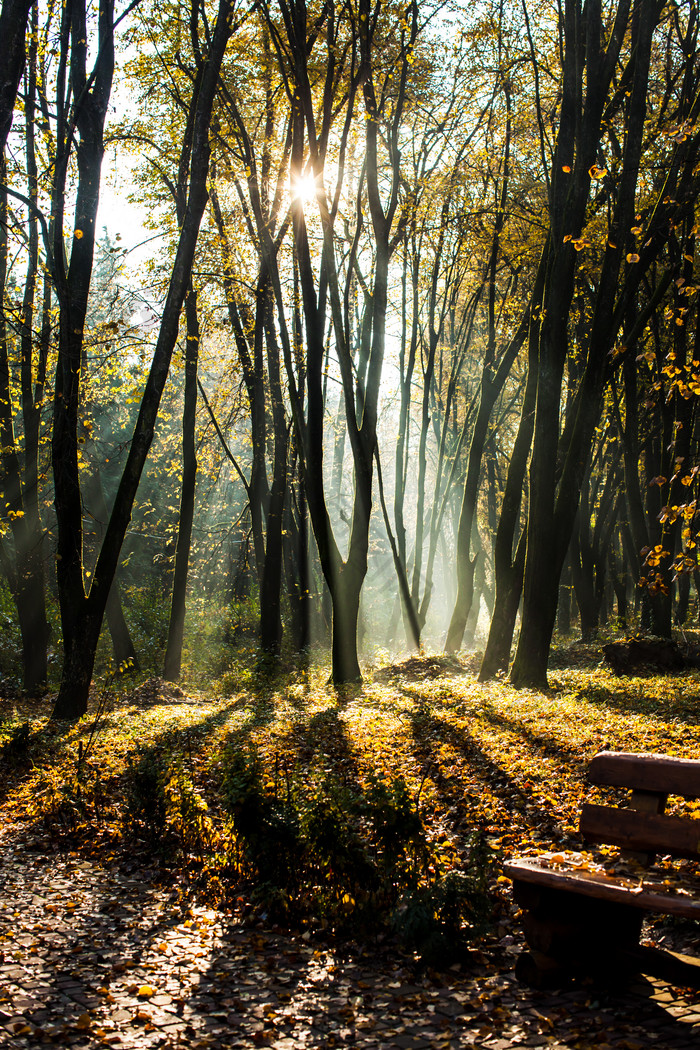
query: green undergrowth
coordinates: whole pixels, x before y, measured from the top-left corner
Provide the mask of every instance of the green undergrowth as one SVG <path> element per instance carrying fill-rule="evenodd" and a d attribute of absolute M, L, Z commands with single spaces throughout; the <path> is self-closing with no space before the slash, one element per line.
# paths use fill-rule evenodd
<path fill-rule="evenodd" d="M 555 670 L 547 693 L 513 689 L 502 680 L 481 686 L 468 666 L 434 656 L 371 669 L 362 688 L 338 692 L 326 685 L 327 669 L 280 674 L 252 670 L 237 691 L 215 697 L 187 693 L 154 679 L 134 688 L 116 680 L 96 694 L 94 710 L 74 726 L 51 725 L 29 704 L 6 705 L 0 721 L 0 763 L 3 819 L 29 833 L 51 837 L 59 846 L 108 858 L 135 853 L 200 896 L 239 915 L 309 931 L 371 939 L 379 933 L 392 936 L 430 963 L 451 961 L 499 920 L 508 904 L 506 883 L 500 873 L 502 858 L 516 852 L 573 846 L 588 761 L 600 749 L 651 751 L 700 758 L 700 679 L 696 672 L 675 676 L 618 679 L 596 664 Z"/>

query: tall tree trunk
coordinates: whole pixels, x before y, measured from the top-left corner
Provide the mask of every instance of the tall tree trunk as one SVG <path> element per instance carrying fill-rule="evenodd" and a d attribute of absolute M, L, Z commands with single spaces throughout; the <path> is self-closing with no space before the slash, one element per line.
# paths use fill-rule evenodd
<path fill-rule="evenodd" d="M 579 612 L 581 639 L 585 644 L 592 641 L 598 631 L 598 611 L 593 586 L 593 577 L 590 550 L 584 550 L 579 533 L 575 528 L 572 538 L 571 551 L 571 561 L 574 589 Z"/>
<path fill-rule="evenodd" d="M 294 650 L 299 653 L 307 651 L 311 641 L 311 586 L 308 544 L 308 525 L 303 487 L 296 472 L 298 464 L 294 455 L 292 455 L 292 482 L 287 492 L 288 499 L 285 511 L 285 533 L 284 554 L 288 596 L 291 612 L 291 624 Z"/>
<path fill-rule="evenodd" d="M 44 689 L 47 679 L 47 652 L 49 629 L 46 614 L 44 550 L 44 534 L 39 505 L 39 459 L 41 412 L 50 339 L 51 286 L 46 274 L 43 283 L 43 313 L 40 337 L 36 338 L 34 330 L 39 263 L 39 242 L 37 212 L 38 182 L 34 126 L 37 84 L 37 6 L 32 11 L 29 61 L 24 96 L 25 151 L 27 170 L 27 267 L 18 335 L 20 376 L 23 441 L 17 439 L 10 376 L 9 337 L 4 306 L 0 311 L 0 507 L 12 537 L 12 553 L 4 544 L 0 558 L 17 610 L 22 642 L 23 686 L 30 694 Z M 0 295 L 5 298 L 8 261 L 6 170 L 4 152 L 16 91 L 25 60 L 26 3 L 4 4 L 0 20 L 0 215 Z"/>
<path fill-rule="evenodd" d="M 488 681 L 500 673 L 508 670 L 517 615 L 522 593 L 522 586 L 526 547 L 526 533 L 523 529 L 513 560 L 504 565 L 496 578 L 496 598 L 486 646 L 479 673 L 478 679 L 481 683 Z"/>
<path fill-rule="evenodd" d="M 400 555 L 398 545 L 393 533 L 386 504 L 380 458 L 378 448 L 375 448 L 375 456 L 377 467 L 377 477 L 381 506 L 386 530 L 390 545 L 399 587 L 399 594 L 401 599 L 406 627 L 407 642 L 409 647 L 416 650 L 420 648 L 420 627 L 405 568 L 405 564 Z"/>
<path fill-rule="evenodd" d="M 10 380 L 9 342 L 4 310 L 0 310 L 0 495 L 3 517 L 8 521 L 13 545 L 3 543 L 0 558 L 16 606 L 22 643 L 23 687 L 31 694 L 45 687 L 47 678 L 47 650 L 49 631 L 46 615 L 43 531 L 39 510 L 38 474 L 39 422 L 30 383 L 28 397 L 23 398 L 25 437 L 24 458 L 20 453 L 15 435 Z M 7 265 L 7 224 L 6 193 L 0 188 L 0 294 L 4 294 Z M 31 333 L 23 332 L 21 338 L 22 348 L 23 395 L 27 394 L 25 373 L 27 369 L 31 372 L 31 359 L 26 361 L 27 344 L 31 354 Z M 31 306 L 25 302 L 24 327 L 31 326 L 33 294 Z M 33 284 L 37 260 L 31 257 L 28 283 Z M 4 167 L 0 162 L 0 181 L 4 173 Z"/>
<path fill-rule="evenodd" d="M 678 599 L 675 612 L 675 621 L 680 627 L 684 626 L 687 619 L 689 606 L 690 594 L 690 577 L 686 572 L 678 578 Z"/>
<path fill-rule="evenodd" d="M 261 644 L 263 649 L 271 653 L 279 653 L 282 637 L 281 596 L 283 545 L 283 521 L 288 469 L 287 460 L 289 437 L 281 384 L 279 350 L 271 314 L 272 301 L 269 294 L 266 299 L 267 325 L 267 354 L 273 424 L 274 448 L 273 475 L 267 519 L 265 559 L 262 576 L 261 595 Z"/>
<path fill-rule="evenodd" d="M 510 680 L 515 685 L 546 688 L 549 650 L 555 620 L 559 578 L 577 511 L 580 487 L 587 464 L 609 365 L 609 351 L 626 315 L 627 304 L 636 292 L 643 267 L 624 269 L 626 239 L 634 217 L 636 188 L 643 142 L 652 37 L 661 10 L 654 0 L 643 0 L 631 10 L 625 1 L 618 4 L 612 34 L 603 26 L 602 9 L 571 0 L 564 6 L 564 42 L 563 99 L 552 171 L 548 269 L 539 344 L 537 405 L 530 477 L 531 489 L 523 599 L 523 622 Z M 577 270 L 574 238 L 583 228 L 599 144 L 603 133 L 606 100 L 629 24 L 631 89 L 625 96 L 626 137 L 608 240 L 597 285 L 592 319 L 583 356 L 584 366 L 576 370 L 582 377 L 567 413 L 560 443 L 559 427 L 562 384 L 568 345 L 569 320 Z M 662 243 L 656 233 L 647 240 L 647 265 Z M 642 259 L 629 252 L 628 259 Z M 655 210 L 654 221 L 663 217 Z M 626 277 L 620 290 L 621 273 Z"/>
<path fill-rule="evenodd" d="M 465 627 L 465 640 L 468 647 L 474 646 L 480 610 L 481 600 L 484 590 L 486 567 L 486 553 L 481 547 L 475 554 L 474 584 L 472 600 L 470 610 Z"/>
<path fill-rule="evenodd" d="M 615 534 L 609 550 L 610 575 L 615 595 L 617 610 L 617 627 L 624 630 L 627 625 L 628 608 L 627 591 L 627 579 L 625 571 L 625 561 L 624 552 L 619 550 L 619 528 Z"/>
<path fill-rule="evenodd" d="M 565 636 L 569 634 L 571 630 L 571 592 L 572 584 L 571 551 L 569 557 L 565 562 L 560 580 L 558 608 L 557 611 L 557 630 L 560 635 Z"/>
<path fill-rule="evenodd" d="M 526 548 L 526 533 L 524 529 L 520 536 L 514 556 L 513 549 L 520 516 L 524 485 L 533 431 L 537 381 L 533 346 L 535 342 L 531 334 L 530 355 L 528 374 L 520 420 L 509 464 L 499 522 L 494 545 L 495 588 L 496 592 L 494 607 L 487 643 L 479 674 L 479 681 L 486 681 L 508 668 L 516 618 L 521 597 Z"/>
<path fill-rule="evenodd" d="M 184 400 L 182 431 L 182 485 L 170 614 L 163 674 L 165 681 L 176 682 L 180 679 L 186 610 L 186 599 L 195 498 L 197 466 L 195 436 L 196 425 L 197 379 L 200 333 L 197 299 L 197 294 L 191 282 L 185 300 L 186 334 Z"/>
<path fill-rule="evenodd" d="M 510 139 L 511 133 L 510 91 L 506 81 L 505 94 L 507 109 L 507 119 L 503 166 L 503 177 L 493 231 L 489 262 L 484 276 L 488 287 L 488 345 L 483 367 L 479 396 L 479 405 L 469 450 L 466 476 L 457 532 L 456 572 L 457 580 L 457 595 L 445 642 L 445 652 L 452 653 L 458 651 L 461 645 L 474 594 L 474 575 L 477 557 L 471 558 L 471 542 L 479 492 L 483 454 L 487 439 L 491 414 L 511 370 L 513 363 L 527 336 L 529 325 L 529 311 L 526 311 L 515 334 L 503 351 L 500 361 L 496 366 L 496 329 L 497 319 L 495 294 L 496 278 L 509 184 Z M 534 295 L 538 295 L 542 280 L 540 265 L 535 281 Z"/>
<path fill-rule="evenodd" d="M 105 609 L 105 613 L 112 643 L 114 661 L 117 668 L 123 670 L 131 668 L 137 671 L 140 665 L 138 658 L 124 614 L 119 582 L 116 575 L 110 588 Z"/>
<path fill-rule="evenodd" d="M 360 596 L 365 573 L 348 562 L 344 566 L 331 591 L 333 613 L 332 624 L 332 680 L 334 684 L 351 684 L 363 680 L 358 658 L 358 623 L 360 607 Z"/>

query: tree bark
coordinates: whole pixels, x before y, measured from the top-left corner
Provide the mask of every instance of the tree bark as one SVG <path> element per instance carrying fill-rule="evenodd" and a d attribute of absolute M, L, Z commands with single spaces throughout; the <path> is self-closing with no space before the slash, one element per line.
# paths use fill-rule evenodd
<path fill-rule="evenodd" d="M 5 146 L 12 123 L 15 100 L 26 59 L 26 33 L 29 14 L 33 0 L 4 0 L 0 14 L 0 157 L 4 154 Z"/>
<path fill-rule="evenodd" d="M 496 592 L 493 613 L 486 647 L 479 674 L 479 681 L 486 681 L 508 668 L 516 618 L 521 597 L 526 548 L 526 530 L 522 531 L 513 555 L 515 538 L 520 518 L 524 484 L 533 433 L 537 378 L 534 357 L 537 337 L 531 331 L 530 340 L 528 374 L 519 425 L 512 451 L 494 547 L 495 586 Z"/>
<path fill-rule="evenodd" d="M 176 682 L 180 679 L 186 610 L 186 600 L 192 530 L 194 515 L 197 466 L 195 437 L 197 393 L 197 379 L 200 333 L 196 293 L 191 282 L 185 300 L 186 334 L 184 398 L 182 432 L 182 482 L 171 606 L 163 675 L 166 681 Z"/>

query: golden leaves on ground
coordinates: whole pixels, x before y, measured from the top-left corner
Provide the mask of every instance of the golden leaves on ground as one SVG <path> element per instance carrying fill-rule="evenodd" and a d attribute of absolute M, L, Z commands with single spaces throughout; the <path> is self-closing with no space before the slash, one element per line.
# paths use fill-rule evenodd
<path fill-rule="evenodd" d="M 55 835 L 66 833 L 82 848 L 110 854 L 124 837 L 124 773 L 136 756 L 160 750 L 164 741 L 181 763 L 182 790 L 168 802 L 185 808 L 173 816 L 173 834 L 194 814 L 201 823 L 200 803 L 206 807 L 206 837 L 181 848 L 204 851 L 201 856 L 182 856 L 182 862 L 214 895 L 227 893 L 227 880 L 219 883 L 216 856 L 226 854 L 229 831 L 217 797 L 217 769 L 225 739 L 256 746 L 270 781 L 284 779 L 286 770 L 311 766 L 365 786 L 371 777 L 405 779 L 444 863 L 458 866 L 474 827 L 483 828 L 493 851 L 506 855 L 526 849 L 568 848 L 575 834 L 587 763 L 596 752 L 605 748 L 665 752 L 700 758 L 700 734 L 692 694 L 697 692 L 697 676 L 619 679 L 597 666 L 597 652 L 580 650 L 582 664 L 556 670 L 550 693 L 513 689 L 502 679 L 482 686 L 466 664 L 436 656 L 416 657 L 369 674 L 359 695 L 341 699 L 326 683 L 327 671 L 321 668 L 273 680 L 231 698 L 190 700 L 162 693 L 150 682 L 148 704 L 134 706 L 132 693 L 116 703 L 95 734 L 88 765 L 78 769 L 80 746 L 93 729 L 90 715 L 63 736 L 33 721 L 37 742 L 32 766 L 9 788 L 3 811 L 9 824 L 40 822 Z M 49 905 L 70 912 L 77 905 L 70 899 Z"/>

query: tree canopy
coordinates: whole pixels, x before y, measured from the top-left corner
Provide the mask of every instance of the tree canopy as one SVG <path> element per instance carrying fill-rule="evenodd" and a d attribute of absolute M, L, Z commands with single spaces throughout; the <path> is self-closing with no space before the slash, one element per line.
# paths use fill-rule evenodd
<path fill-rule="evenodd" d="M 698 614 L 697 510 L 700 343 L 696 267 L 700 81 L 696 0 L 565 0 L 560 4 L 296 0 L 66 3 L 4 1 L 0 24 L 0 597 L 9 632 L 2 668 L 35 692 L 60 678 L 54 717 L 75 718 L 86 711 L 91 680 L 107 666 L 102 626 L 110 633 L 116 667 L 158 668 L 170 680 L 226 662 L 244 642 L 266 661 L 315 652 L 337 685 L 360 681 L 363 650 L 479 647 L 483 680 L 509 668 L 514 685 L 544 686 L 554 630 L 570 631 L 574 598 L 585 639 L 609 622 L 666 636 Z M 136 268 L 116 215 L 100 211 L 100 194 L 119 170 L 157 241 L 146 262 Z"/>

